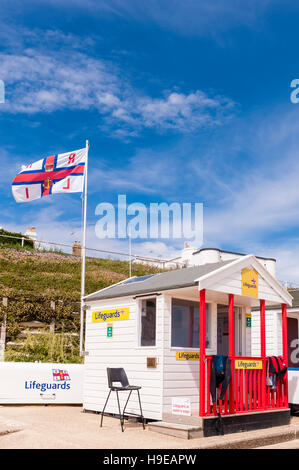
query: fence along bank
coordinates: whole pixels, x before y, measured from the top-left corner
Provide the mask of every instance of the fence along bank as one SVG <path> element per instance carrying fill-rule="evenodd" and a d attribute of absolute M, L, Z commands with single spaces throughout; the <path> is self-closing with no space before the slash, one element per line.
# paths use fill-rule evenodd
<path fill-rule="evenodd" d="M 259 427 L 289 422 L 289 413 L 286 386 L 282 385 L 280 400 L 274 408 L 267 402 L 266 371 L 267 364 L 266 344 L 265 306 L 282 305 L 282 341 L 284 354 L 286 358 L 286 305 L 292 305 L 292 297 L 254 255 L 248 255 L 234 260 L 230 260 L 129 279 L 85 297 L 86 311 L 86 348 L 83 406 L 85 410 L 102 411 L 108 391 L 106 367 L 124 367 L 131 383 L 142 386 L 141 394 L 144 416 L 150 420 L 165 420 L 172 412 L 173 398 L 182 398 L 189 401 L 192 415 L 208 420 L 213 420 L 218 412 L 211 402 L 210 389 L 212 355 L 220 354 L 229 355 L 232 375 L 228 389 L 218 411 L 226 417 L 235 416 L 246 430 L 245 416 L 255 413 L 254 421 L 259 423 Z M 250 312 L 255 307 L 259 307 L 259 324 L 260 350 L 251 355 L 251 343 Z M 114 396 L 108 404 L 106 412 L 118 414 L 118 409 Z M 138 413 L 138 399 L 129 402 L 127 411 Z"/>

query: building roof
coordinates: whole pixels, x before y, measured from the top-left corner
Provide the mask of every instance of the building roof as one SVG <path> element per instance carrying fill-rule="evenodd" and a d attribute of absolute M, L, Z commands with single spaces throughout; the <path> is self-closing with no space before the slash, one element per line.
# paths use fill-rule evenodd
<path fill-rule="evenodd" d="M 299 289 L 290 289 L 289 292 L 292 296 L 294 300 L 293 301 L 292 307 L 299 307 Z"/>
<path fill-rule="evenodd" d="M 200 253 L 204 251 L 212 251 L 210 250 L 221 252 L 219 253 L 224 253 L 236 255 L 241 256 L 247 256 L 246 254 L 242 253 L 224 250 L 217 248 L 202 248 L 198 250 L 197 250 L 192 253 L 194 255 Z M 254 256 L 258 259 L 260 259 L 270 261 L 275 261 L 276 263 L 276 259 L 275 258 L 271 258 L 259 256 Z"/>
<path fill-rule="evenodd" d="M 298 310 L 299 304 L 299 289 L 288 289 L 288 292 L 292 297 L 293 298 L 292 305 L 287 307 L 289 309 L 293 308 L 297 308 Z M 265 309 L 268 310 L 272 310 L 281 309 L 281 304 L 275 304 L 273 305 L 266 305 Z M 260 309 L 260 307 L 254 307 L 253 306 L 252 311 L 259 311 Z"/>
<path fill-rule="evenodd" d="M 299 304 L 299 289 L 288 289 L 289 294 L 293 297 L 293 299 L 292 306 L 288 306 L 288 309 L 293 308 L 297 308 L 298 310 Z M 281 307 L 281 305 L 277 304 L 279 305 L 266 306 L 266 310 L 273 309 L 280 309 Z M 255 310 L 259 310 L 258 308 L 256 309 L 252 309 Z"/>
<path fill-rule="evenodd" d="M 235 261 L 233 260 L 223 261 L 225 262 L 212 263 L 175 270 L 171 270 L 166 272 L 151 275 L 132 278 L 127 279 L 119 283 L 86 296 L 85 296 L 84 300 L 89 301 L 101 300 L 120 297 L 140 295 L 168 290 L 193 286 L 199 283 L 195 281 L 200 277 L 203 276 Z"/>
<path fill-rule="evenodd" d="M 242 253 L 224 250 L 217 248 L 213 248 L 205 247 L 207 248 L 202 248 L 198 250 L 196 249 L 192 252 L 192 256 L 200 253 L 204 251 L 218 251 L 219 253 L 223 253 L 235 255 L 240 256 L 246 256 L 246 254 Z M 276 260 L 275 258 L 271 258 L 260 256 L 256 256 L 257 259 L 260 259 L 266 261 L 272 261 L 276 262 Z M 172 262 L 177 260 L 182 259 L 182 256 L 178 256 L 174 258 L 173 258 L 166 260 L 169 262 L 173 261 Z"/>

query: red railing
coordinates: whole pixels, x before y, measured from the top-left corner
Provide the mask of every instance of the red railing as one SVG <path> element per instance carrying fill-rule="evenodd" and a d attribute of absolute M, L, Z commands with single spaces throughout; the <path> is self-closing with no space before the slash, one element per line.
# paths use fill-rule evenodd
<path fill-rule="evenodd" d="M 284 381 L 277 380 L 276 392 L 266 385 L 266 374 L 268 363 L 268 358 L 264 359 L 260 357 L 244 357 L 236 356 L 231 359 L 232 379 L 233 389 L 228 387 L 223 400 L 217 400 L 218 404 L 212 404 L 210 391 L 211 367 L 212 356 L 206 356 L 207 386 L 205 413 L 208 416 L 216 415 L 217 413 L 224 414 L 255 412 L 275 409 L 288 408 L 287 383 L 287 376 Z M 235 360 L 241 360 L 262 361 L 262 369 L 235 369 Z M 220 398 L 221 387 L 218 392 Z M 230 395 L 233 397 L 230 401 Z"/>

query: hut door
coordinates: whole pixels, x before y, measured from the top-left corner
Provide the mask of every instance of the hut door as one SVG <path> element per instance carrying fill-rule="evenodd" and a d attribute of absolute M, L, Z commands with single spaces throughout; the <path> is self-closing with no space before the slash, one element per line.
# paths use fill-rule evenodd
<path fill-rule="evenodd" d="M 225 305 L 219 305 L 218 303 L 217 308 L 217 354 L 229 355 L 228 354 L 229 345 L 228 340 L 229 338 L 228 333 L 229 329 L 228 328 L 228 307 Z"/>
<path fill-rule="evenodd" d="M 228 305 L 222 305 L 218 304 L 217 307 L 217 354 L 228 355 L 229 347 L 228 309 Z M 236 307 L 235 310 L 235 355 L 238 356 L 242 355 L 242 312 L 240 308 Z"/>

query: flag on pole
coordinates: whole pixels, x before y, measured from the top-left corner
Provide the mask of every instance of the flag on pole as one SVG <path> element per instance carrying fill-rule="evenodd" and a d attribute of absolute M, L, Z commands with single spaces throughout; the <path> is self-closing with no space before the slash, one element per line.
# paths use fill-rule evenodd
<path fill-rule="evenodd" d="M 21 171 L 14 179 L 12 183 L 12 192 L 16 202 L 28 202 L 55 193 L 70 193 L 83 192 L 84 174 L 87 156 L 87 149 L 83 148 L 78 150 L 62 154 L 58 154 L 50 156 L 28 165 L 23 165 Z"/>

